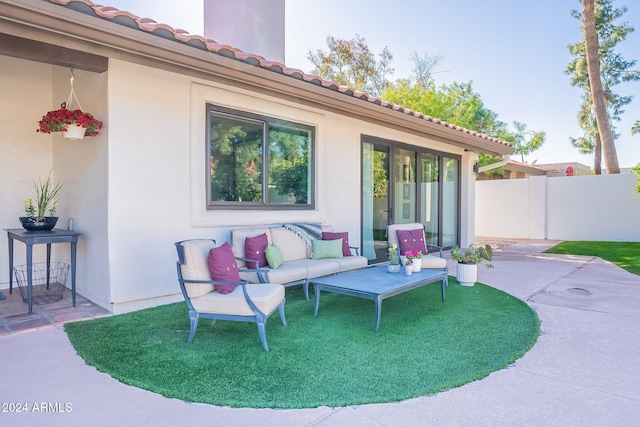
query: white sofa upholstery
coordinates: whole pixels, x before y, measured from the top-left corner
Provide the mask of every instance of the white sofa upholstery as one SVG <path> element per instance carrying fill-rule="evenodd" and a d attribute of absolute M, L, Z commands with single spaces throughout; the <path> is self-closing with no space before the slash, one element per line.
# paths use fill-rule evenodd
<path fill-rule="evenodd" d="M 366 267 L 368 262 L 365 257 L 358 255 L 357 248 L 351 247 L 353 255 L 340 258 L 334 258 L 312 259 L 311 249 L 307 245 L 302 238 L 290 230 L 282 226 L 265 227 L 238 229 L 231 230 L 231 243 L 234 254 L 238 260 L 240 279 L 253 283 L 275 283 L 290 286 L 299 284 L 303 285 L 306 298 L 308 299 L 308 286 L 310 279 L 337 273 Z M 267 237 L 268 243 L 275 245 L 280 249 L 284 262 L 279 268 L 273 269 L 268 266 L 257 269 L 247 269 L 245 259 L 245 238 L 258 236 L 264 233 Z M 333 231 L 332 227 L 323 225 L 322 231 Z"/>

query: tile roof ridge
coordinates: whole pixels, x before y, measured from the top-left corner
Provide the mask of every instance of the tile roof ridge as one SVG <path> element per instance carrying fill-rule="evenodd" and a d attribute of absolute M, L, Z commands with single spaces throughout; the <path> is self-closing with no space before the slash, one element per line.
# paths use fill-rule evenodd
<path fill-rule="evenodd" d="M 245 52 L 238 48 L 209 39 L 199 35 L 194 35 L 183 29 L 177 29 L 167 24 L 159 23 L 150 18 L 140 17 L 130 12 L 110 6 L 105 6 L 95 3 L 90 0 L 45 0 L 51 3 L 60 5 L 87 14 L 92 12 L 98 17 L 112 21 L 118 24 L 166 38 L 170 36 L 184 44 L 268 70 L 275 72 L 332 90 L 359 99 L 399 112 L 480 138 L 506 146 L 512 146 L 509 142 L 450 123 L 386 100 L 338 83 L 334 81 L 324 79 L 320 76 L 307 73 L 302 70 L 288 67 L 281 62 L 269 60 L 257 54 Z M 73 3 L 81 3 L 74 7 Z"/>

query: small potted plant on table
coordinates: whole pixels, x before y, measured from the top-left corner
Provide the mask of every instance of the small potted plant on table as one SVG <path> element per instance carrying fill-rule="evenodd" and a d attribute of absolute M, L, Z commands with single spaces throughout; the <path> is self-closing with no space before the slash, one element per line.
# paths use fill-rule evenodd
<path fill-rule="evenodd" d="M 407 257 L 405 260 L 404 267 L 405 265 L 405 274 L 407 275 L 411 275 L 413 272 L 413 260 Z"/>
<path fill-rule="evenodd" d="M 32 180 L 31 185 L 35 199 L 30 198 L 24 201 L 24 208 L 25 216 L 19 218 L 24 228 L 29 231 L 47 231 L 53 229 L 57 222 L 58 218 L 56 215 L 57 201 L 61 194 L 64 183 L 54 183 L 50 173 L 46 180 L 39 179 L 38 181 Z"/>
<path fill-rule="evenodd" d="M 451 250 L 451 258 L 457 262 L 456 278 L 461 285 L 466 286 L 473 286 L 477 280 L 477 265 L 483 261 L 481 260 L 492 261 L 492 250 L 491 246 L 487 244 L 486 246 L 472 245 L 463 251 L 456 246 L 453 246 Z M 493 264 L 486 264 L 486 268 L 493 268 Z"/>
<path fill-rule="evenodd" d="M 393 273 L 398 273 L 401 267 L 399 261 L 399 256 L 397 244 L 392 244 L 388 249 L 388 258 L 389 262 L 388 267 L 388 272 Z"/>

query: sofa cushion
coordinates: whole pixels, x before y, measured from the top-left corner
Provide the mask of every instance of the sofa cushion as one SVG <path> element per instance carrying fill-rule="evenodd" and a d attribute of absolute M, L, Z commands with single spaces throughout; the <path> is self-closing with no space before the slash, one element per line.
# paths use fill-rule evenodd
<path fill-rule="evenodd" d="M 279 268 L 283 263 L 283 256 L 279 248 L 275 245 L 270 245 L 265 248 L 265 254 L 266 260 L 270 268 L 275 269 Z"/>
<path fill-rule="evenodd" d="M 292 261 L 290 262 L 285 262 L 282 266 L 277 269 L 271 269 L 267 267 L 260 270 L 266 271 L 266 282 L 268 283 L 289 284 L 294 282 L 303 283 L 307 276 L 307 269 L 303 266 L 296 265 L 297 261 Z M 256 270 L 240 269 L 240 277 L 244 280 L 253 283 L 259 283 L 260 279 Z"/>
<path fill-rule="evenodd" d="M 318 240 L 316 239 L 312 240 L 312 244 L 313 248 L 312 253 L 312 259 L 317 260 L 327 258 L 343 258 L 342 245 L 342 238 L 335 240 Z"/>
<path fill-rule="evenodd" d="M 211 280 L 210 272 L 207 261 L 209 252 L 211 248 L 215 247 L 215 243 L 209 239 L 197 239 L 186 241 L 181 244 L 184 251 L 184 264 L 180 266 L 182 274 L 183 280 L 200 280 L 207 281 Z M 190 298 L 196 298 L 215 290 L 215 285 L 208 283 L 201 284 L 191 283 L 185 283 L 185 288 Z"/>
<path fill-rule="evenodd" d="M 317 260 L 309 259 L 302 260 L 298 260 L 290 262 L 292 266 L 305 268 L 307 272 L 307 278 L 310 279 L 323 276 L 339 273 L 340 271 L 340 266 L 331 259 L 321 259 Z"/>
<path fill-rule="evenodd" d="M 223 314 L 252 316 L 254 314 L 248 305 L 240 285 L 235 290 L 225 295 L 216 292 L 212 292 L 192 301 L 194 308 L 199 312 L 209 312 Z M 267 314 L 275 310 L 284 298 L 284 286 L 276 284 L 245 284 L 247 292 L 257 307 L 260 311 Z"/>
<path fill-rule="evenodd" d="M 268 239 L 268 244 L 271 244 L 270 229 L 266 227 L 262 227 L 258 228 L 254 228 L 238 229 L 231 230 L 231 243 L 234 255 L 240 258 L 245 258 L 245 252 L 244 254 L 245 244 L 245 239 L 248 237 L 253 237 L 258 236 L 262 234 L 266 234 Z M 239 267 L 245 267 L 245 262 L 241 260 L 237 260 Z"/>
<path fill-rule="evenodd" d="M 237 263 L 231 247 L 228 242 L 226 242 L 219 247 L 210 249 L 208 257 L 208 263 L 211 279 L 215 281 L 237 282 L 240 280 L 239 276 Z M 226 294 L 231 292 L 235 289 L 236 285 L 224 285 L 216 284 L 216 290 L 221 293 Z"/>
<path fill-rule="evenodd" d="M 343 272 L 352 270 L 366 267 L 368 265 L 368 261 L 366 257 L 354 255 L 349 257 L 337 258 L 326 259 L 325 261 L 336 263 L 339 267 L 339 271 Z"/>
<path fill-rule="evenodd" d="M 282 253 L 284 262 L 294 260 L 307 258 L 307 249 L 303 240 L 294 233 L 283 227 L 275 227 L 270 229 L 272 243 L 278 247 Z"/>
<path fill-rule="evenodd" d="M 427 255 L 422 257 L 421 268 L 424 269 L 442 269 L 446 268 L 447 264 L 446 259 L 438 256 L 431 255 Z"/>
<path fill-rule="evenodd" d="M 267 265 L 267 260 L 265 254 L 265 250 L 268 245 L 268 239 L 266 233 L 264 233 L 254 237 L 248 237 L 245 239 L 244 248 L 245 258 L 258 261 L 258 267 L 263 267 Z M 247 262 L 247 268 L 251 269 L 255 269 L 255 263 Z"/>
<path fill-rule="evenodd" d="M 424 235 L 424 229 L 417 229 L 413 230 L 396 230 L 401 255 L 409 251 L 421 251 L 423 255 L 427 255 L 427 250 Z"/>
<path fill-rule="evenodd" d="M 322 240 L 333 240 L 342 239 L 342 248 L 343 256 L 351 256 L 352 254 L 350 248 L 349 240 L 348 236 L 348 232 L 328 232 L 322 231 Z"/>

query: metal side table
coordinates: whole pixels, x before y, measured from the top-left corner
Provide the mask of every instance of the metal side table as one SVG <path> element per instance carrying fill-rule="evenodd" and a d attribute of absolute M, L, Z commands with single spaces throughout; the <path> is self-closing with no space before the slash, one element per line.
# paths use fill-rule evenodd
<path fill-rule="evenodd" d="M 50 231 L 28 231 L 24 229 L 6 229 L 8 236 L 9 262 L 9 292 L 12 293 L 13 277 L 13 245 L 14 239 L 25 243 L 26 247 L 26 254 L 27 276 L 29 316 L 32 314 L 33 295 L 32 294 L 32 248 L 34 244 L 47 244 L 47 249 L 46 262 L 48 271 L 50 267 L 51 249 L 51 244 L 58 243 L 70 243 L 71 249 L 71 267 L 72 299 L 73 307 L 76 307 L 76 257 L 78 236 L 82 233 L 58 229 L 54 229 Z"/>

